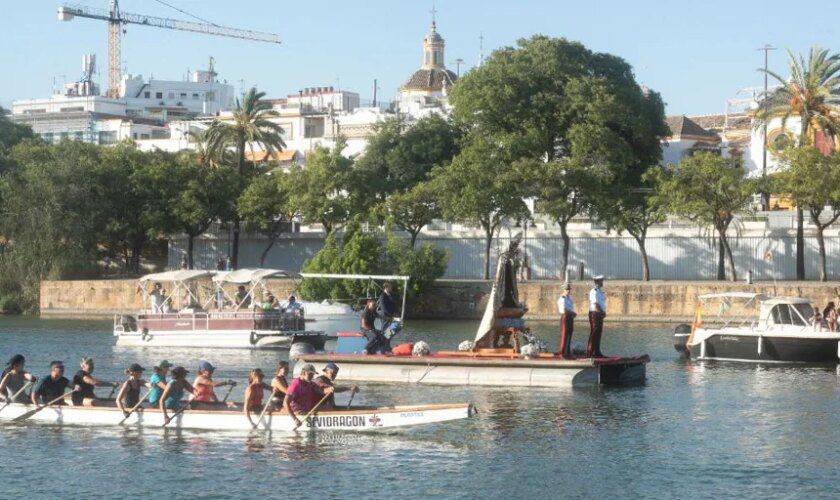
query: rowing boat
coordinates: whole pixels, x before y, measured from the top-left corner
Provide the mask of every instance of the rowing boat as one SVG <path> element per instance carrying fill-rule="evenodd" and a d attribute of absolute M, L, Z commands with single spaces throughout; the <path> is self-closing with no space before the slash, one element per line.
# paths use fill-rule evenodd
<path fill-rule="evenodd" d="M 418 425 L 469 418 L 475 413 L 471 404 L 444 404 L 438 405 L 396 406 L 384 407 L 356 407 L 349 409 L 319 411 L 302 424 L 301 429 L 322 430 L 362 431 Z M 241 402 L 215 409 L 188 409 L 177 416 L 168 424 L 167 428 L 222 431 L 249 431 L 253 429 L 243 413 Z M 124 413 L 109 401 L 98 407 L 54 406 L 46 408 L 32 416 L 29 421 L 47 424 L 93 426 L 117 426 L 124 417 Z M 164 423 L 162 412 L 156 408 L 146 408 L 133 414 L 124 422 L 123 427 L 162 428 Z M 295 422 L 285 413 L 267 413 L 258 424 L 259 429 L 277 432 L 294 432 Z M 9 421 L 33 409 L 32 405 L 12 403 L 0 415 L 0 420 Z"/>

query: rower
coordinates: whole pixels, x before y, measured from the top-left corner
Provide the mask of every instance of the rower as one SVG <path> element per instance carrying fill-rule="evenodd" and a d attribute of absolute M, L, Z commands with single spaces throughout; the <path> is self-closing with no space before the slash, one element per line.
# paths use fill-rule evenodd
<path fill-rule="evenodd" d="M 182 403 L 181 401 L 185 391 L 195 395 L 195 388 L 186 381 L 186 376 L 189 372 L 182 366 L 173 367 L 171 374 L 173 379 L 167 385 L 160 398 L 159 407 L 163 414 L 164 422 L 168 423 L 170 419 L 166 410 L 178 409 Z"/>
<path fill-rule="evenodd" d="M 29 395 L 22 394 L 21 391 L 27 383 L 34 383 L 37 379 L 29 373 L 25 371 L 25 357 L 17 353 L 8 361 L 1 380 L 0 381 L 0 395 L 3 401 L 7 401 L 16 396 L 14 403 L 24 403 L 31 399 Z"/>
<path fill-rule="evenodd" d="M 288 391 L 289 384 L 286 378 L 289 372 L 289 363 L 286 361 L 279 361 L 277 365 L 276 374 L 272 381 L 271 385 L 273 390 L 272 395 L 272 411 L 282 409 L 285 396 Z"/>
<path fill-rule="evenodd" d="M 172 365 L 171 363 L 166 360 L 162 360 L 158 365 L 153 368 L 153 374 L 150 378 L 151 389 L 148 398 L 149 403 L 154 407 L 158 406 L 161 396 L 167 385 L 167 380 L 166 378 Z"/>
<path fill-rule="evenodd" d="M 215 382 L 212 378 L 215 368 L 212 364 L 206 361 L 202 361 L 199 365 L 198 374 L 193 384 L 195 391 L 194 401 L 205 403 L 213 403 L 219 401 L 214 391 L 215 387 L 230 386 L 234 386 L 237 384 L 231 381 Z"/>
<path fill-rule="evenodd" d="M 301 422 L 296 413 L 306 413 L 313 409 L 320 399 L 325 394 L 330 394 L 335 390 L 330 387 L 326 388 L 321 391 L 318 385 L 312 381 L 316 371 L 312 364 L 305 364 L 302 368 L 299 376 L 292 381 L 290 385 L 284 401 L 284 407 L 297 426 L 301 426 Z"/>
<path fill-rule="evenodd" d="M 152 387 L 152 383 L 147 383 L 141 379 L 144 368 L 137 363 L 133 363 L 124 372 L 130 377 L 123 384 L 117 395 L 116 400 L 117 407 L 128 417 L 128 410 L 125 408 L 133 408 L 140 403 L 140 388 L 144 386 Z"/>
<path fill-rule="evenodd" d="M 330 362 L 325 367 L 323 370 L 324 374 L 317 377 L 312 381 L 320 387 L 322 391 L 328 388 L 332 388 L 333 392 L 329 396 L 322 406 L 326 409 L 337 409 L 334 397 L 334 393 L 338 393 L 350 391 L 354 394 L 358 392 L 359 388 L 355 385 L 351 386 L 338 386 L 333 383 L 337 377 L 340 368 L 334 363 Z"/>
<path fill-rule="evenodd" d="M 260 415 L 263 409 L 263 391 L 267 390 L 271 391 L 273 386 L 263 383 L 264 375 L 261 369 L 257 368 L 252 370 L 249 375 L 249 382 L 245 391 L 243 409 L 245 415 L 254 430 L 258 425 L 252 420 L 251 413 L 255 412 Z"/>
<path fill-rule="evenodd" d="M 571 344 L 574 327 L 574 319 L 576 315 L 574 308 L 574 304 L 571 295 L 571 284 L 567 282 L 563 285 L 564 290 L 564 294 L 558 299 L 557 303 L 558 311 L 561 316 L 561 332 L 559 348 L 559 357 L 566 359 L 571 359 Z"/>
<path fill-rule="evenodd" d="M 604 319 L 606 315 L 606 305 L 605 296 L 603 289 L 604 275 L 596 275 L 593 279 L 594 285 L 589 294 L 589 310 L 590 334 L 587 349 L 587 357 L 596 357 L 600 358 L 605 356 L 601 352 L 600 346 Z"/>
<path fill-rule="evenodd" d="M 116 388 L 119 384 L 99 380 L 91 375 L 94 370 L 94 362 L 92 358 L 84 357 L 80 364 L 80 370 L 74 375 L 73 382 L 74 389 L 71 398 L 74 406 L 97 406 L 97 399 L 93 388 L 103 386 Z"/>
<path fill-rule="evenodd" d="M 42 406 L 61 397 L 65 392 L 70 382 L 67 378 L 63 376 L 65 368 L 61 361 L 52 361 L 50 364 L 50 374 L 42 379 L 31 396 L 32 403 L 37 406 Z M 59 405 L 65 405 L 64 400 L 59 400 L 52 404 Z"/>

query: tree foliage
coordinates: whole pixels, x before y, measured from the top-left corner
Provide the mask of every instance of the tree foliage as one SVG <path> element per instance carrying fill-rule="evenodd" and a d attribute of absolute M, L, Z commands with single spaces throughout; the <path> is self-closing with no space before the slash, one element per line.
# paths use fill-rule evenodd
<path fill-rule="evenodd" d="M 280 171 L 255 177 L 239 198 L 237 202 L 238 212 L 241 218 L 249 227 L 262 233 L 269 240 L 260 257 L 260 267 L 264 266 L 266 256 L 281 234 L 286 231 L 295 213 L 289 202 L 289 195 L 287 183 L 288 175 Z"/>
<path fill-rule="evenodd" d="M 426 181 L 415 184 L 410 190 L 391 194 L 385 202 L 383 208 L 387 218 L 398 228 L 409 233 L 411 249 L 415 247 L 416 240 L 421 230 L 435 219 L 439 219 L 443 213 L 441 203 L 439 182 Z"/>
<path fill-rule="evenodd" d="M 815 226 L 820 258 L 819 269 L 821 281 L 827 281 L 826 264 L 826 251 L 824 237 L 824 231 L 840 218 L 840 157 L 836 153 L 828 156 L 813 147 L 805 146 L 786 151 L 783 159 L 786 169 L 780 176 L 781 186 L 794 202 L 808 212 L 811 222 Z M 827 216 L 821 217 L 827 210 Z"/>
<path fill-rule="evenodd" d="M 668 207 L 671 212 L 684 217 L 701 225 L 711 226 L 717 232 L 724 250 L 729 269 L 729 279 L 736 282 L 737 277 L 734 259 L 727 237 L 727 230 L 734 219 L 736 213 L 746 210 L 755 190 L 754 182 L 747 179 L 745 170 L 736 160 L 725 158 L 710 152 L 700 152 L 681 161 L 662 181 L 655 196 L 655 203 Z"/>

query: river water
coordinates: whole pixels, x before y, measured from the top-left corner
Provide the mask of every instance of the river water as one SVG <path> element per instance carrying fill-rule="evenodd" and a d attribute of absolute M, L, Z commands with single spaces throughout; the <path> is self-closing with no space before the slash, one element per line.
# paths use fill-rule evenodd
<path fill-rule="evenodd" d="M 473 402 L 480 412 L 477 418 L 372 434 L 241 435 L 169 430 L 139 430 L 2 424 L 0 431 L 0 498 L 37 498 L 194 497 L 217 498 L 410 498 L 433 497 L 469 498 L 644 497 L 671 498 L 748 497 L 836 497 L 838 493 L 838 427 L 840 420 L 837 373 L 833 368 L 775 367 L 680 360 L 672 346 L 671 325 L 607 325 L 603 345 L 606 354 L 651 354 L 647 383 L 641 387 L 576 389 L 474 388 L 365 384 L 353 402 L 376 405 Z M 129 363 L 138 362 L 149 368 L 164 358 L 194 370 L 202 358 L 217 365 L 217 379 L 244 380 L 250 367 L 269 369 L 285 354 L 267 351 L 116 349 L 106 321 L 9 318 L 0 320 L 0 357 L 25 354 L 29 370 L 42 377 L 51 359 L 64 360 L 71 376 L 81 356 L 93 356 L 97 362 L 95 376 L 115 381 Z M 475 333 L 477 322 L 409 322 L 406 333 L 409 338 L 428 340 L 434 349 L 452 349 Z M 539 323 L 531 327 L 553 347 L 557 341 L 555 324 Z M 575 340 L 581 343 L 587 333 L 580 331 Z M 241 398 L 241 384 L 232 397 Z"/>

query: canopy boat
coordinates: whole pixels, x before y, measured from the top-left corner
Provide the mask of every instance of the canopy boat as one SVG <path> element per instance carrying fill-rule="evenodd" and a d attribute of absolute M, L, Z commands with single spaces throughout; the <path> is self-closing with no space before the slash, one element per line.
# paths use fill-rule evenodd
<path fill-rule="evenodd" d="M 761 294 L 742 292 L 729 292 L 700 295 L 693 325 L 679 325 L 675 332 L 675 349 L 690 358 L 772 363 L 837 363 L 840 358 L 840 333 L 830 332 L 819 322 L 814 321 L 814 307 L 810 300 L 803 298 L 771 297 Z"/>
<path fill-rule="evenodd" d="M 375 407 L 353 407 L 349 409 L 318 411 L 301 426 L 300 430 L 325 430 L 362 431 L 409 426 L 469 418 L 475 413 L 471 404 L 432 405 Z M 165 428 L 219 431 L 251 431 L 252 427 L 244 415 L 240 402 L 228 405 L 219 404 L 219 409 L 197 410 L 188 409 L 175 417 Z M 50 406 L 31 416 L 28 421 L 50 424 L 108 426 L 118 426 L 124 417 L 123 413 L 111 400 L 98 407 L 60 406 Z M 130 428 L 162 428 L 164 423 L 162 412 L 156 408 L 146 408 L 130 415 L 121 425 Z M 266 413 L 260 421 L 258 412 L 251 415 L 259 429 L 280 432 L 294 432 L 295 422 L 285 413 Z M 33 409 L 35 406 L 15 403 L 0 411 L 0 420 L 10 421 Z"/>
<path fill-rule="evenodd" d="M 135 315 L 115 315 L 114 330 L 118 346 L 141 347 L 149 346 L 227 348 L 287 348 L 296 343 L 311 344 L 311 350 L 322 349 L 329 336 L 321 331 L 307 330 L 303 312 L 247 307 L 258 288 L 266 290 L 265 280 L 269 278 L 290 278 L 295 274 L 281 270 L 258 269 L 243 269 L 238 271 L 222 272 L 195 270 L 172 271 L 147 275 L 140 278 L 137 289 L 144 295 L 144 309 Z M 247 300 L 239 301 L 229 295 L 225 288 L 226 284 L 247 287 Z M 162 286 L 161 291 L 149 290 L 149 284 L 165 284 L 173 289 L 167 293 Z M 210 293 L 201 293 L 202 289 L 209 289 Z"/>
<path fill-rule="evenodd" d="M 496 275 L 482 320 L 474 341 L 468 350 L 430 352 L 417 355 L 374 355 L 362 354 L 366 341 L 360 332 L 339 332 L 336 354 L 303 354 L 297 357 L 296 371 L 304 363 L 334 362 L 340 366 L 342 379 L 352 381 L 398 382 L 460 385 L 563 387 L 603 384 L 632 384 L 644 381 L 648 356 L 626 357 L 564 359 L 555 354 L 538 352 L 528 329 L 523 318 L 527 308 L 519 301 L 513 265 L 518 249 L 519 240 L 515 239 L 506 251 L 499 256 Z"/>

